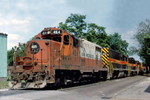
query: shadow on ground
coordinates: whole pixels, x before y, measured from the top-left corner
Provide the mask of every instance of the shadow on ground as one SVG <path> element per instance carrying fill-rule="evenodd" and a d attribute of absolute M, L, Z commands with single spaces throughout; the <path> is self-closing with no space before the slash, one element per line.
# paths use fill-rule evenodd
<path fill-rule="evenodd" d="M 146 88 L 144 92 L 150 93 L 150 84 L 147 89 Z"/>
<path fill-rule="evenodd" d="M 90 84 L 94 84 L 100 82 L 104 82 L 107 80 L 83 80 L 83 81 L 76 83 L 70 84 L 63 86 L 58 86 L 60 87 L 53 85 L 55 84 L 49 84 L 44 88 L 40 89 L 42 88 L 37 89 L 39 88 L 36 89 L 34 88 L 20 89 L 23 90 L 40 90 L 38 91 L 42 90 L 40 91 L 47 90 L 56 90 L 68 88 L 76 87 L 85 86 Z M 123 77 L 119 78 L 116 79 L 118 79 L 125 78 Z M 113 80 L 115 79 L 111 79 L 109 80 Z"/>
<path fill-rule="evenodd" d="M 60 87 L 53 85 L 55 84 L 48 84 L 45 88 L 39 89 L 27 88 L 29 89 L 20 89 L 23 90 L 40 90 L 38 91 L 43 90 L 41 91 L 46 90 L 56 90 L 68 88 L 81 86 L 86 85 L 93 84 L 99 82 L 100 82 L 100 81 L 84 81 L 80 83 L 67 84 L 69 85 L 62 86 L 58 86 Z M 103 81 L 101 79 L 101 81 L 101 82 Z"/>

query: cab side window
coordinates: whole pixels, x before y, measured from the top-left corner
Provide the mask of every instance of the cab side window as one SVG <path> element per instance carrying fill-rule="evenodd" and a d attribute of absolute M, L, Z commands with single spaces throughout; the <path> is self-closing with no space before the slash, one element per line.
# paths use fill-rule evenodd
<path fill-rule="evenodd" d="M 53 37 L 52 40 L 59 42 L 61 42 L 61 37 Z"/>
<path fill-rule="evenodd" d="M 64 42 L 62 42 L 66 45 L 69 45 L 69 35 L 64 35 Z"/>
<path fill-rule="evenodd" d="M 73 45 L 74 47 L 78 47 L 79 45 L 78 46 L 79 42 L 78 44 L 78 39 L 77 39 L 73 37 Z"/>

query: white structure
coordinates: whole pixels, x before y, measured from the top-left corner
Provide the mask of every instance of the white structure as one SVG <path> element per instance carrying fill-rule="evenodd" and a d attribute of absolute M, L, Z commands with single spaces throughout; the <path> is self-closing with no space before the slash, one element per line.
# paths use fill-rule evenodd
<path fill-rule="evenodd" d="M 0 33 L 0 77 L 7 77 L 7 34 Z"/>

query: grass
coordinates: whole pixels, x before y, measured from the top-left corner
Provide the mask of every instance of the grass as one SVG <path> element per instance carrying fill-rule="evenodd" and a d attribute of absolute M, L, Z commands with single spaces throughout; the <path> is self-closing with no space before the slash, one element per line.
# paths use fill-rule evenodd
<path fill-rule="evenodd" d="M 0 89 L 8 88 L 8 81 L 0 81 Z"/>

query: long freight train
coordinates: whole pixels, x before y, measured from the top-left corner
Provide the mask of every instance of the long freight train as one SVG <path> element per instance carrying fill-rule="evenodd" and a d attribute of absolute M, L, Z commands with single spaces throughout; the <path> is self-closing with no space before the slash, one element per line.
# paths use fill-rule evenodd
<path fill-rule="evenodd" d="M 96 44 L 83 39 L 79 39 L 65 31 L 57 28 L 44 28 L 40 33 L 35 36 L 33 40 L 28 41 L 26 45 L 26 55 L 23 57 L 17 57 L 14 53 L 14 66 L 9 69 L 10 80 L 9 84 L 10 88 L 41 88 L 45 87 L 48 83 L 52 83 L 56 85 L 64 85 L 70 82 L 72 83 L 82 81 L 80 80 L 97 79 L 101 79 L 105 80 L 109 78 L 114 78 L 130 76 L 136 75 L 140 73 L 144 73 L 145 69 L 140 62 L 134 60 L 134 58 L 129 58 L 108 48 L 103 48 L 100 46 Z"/>

